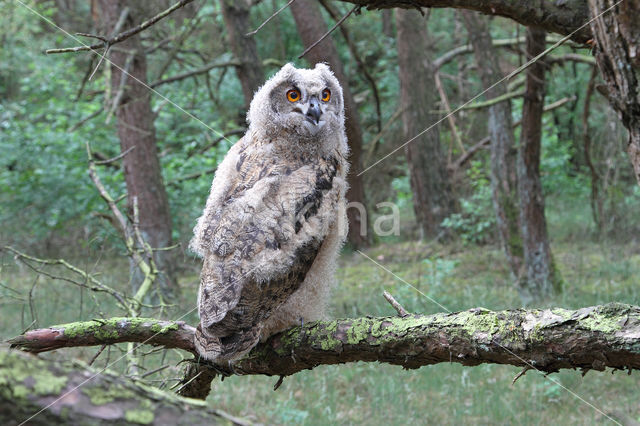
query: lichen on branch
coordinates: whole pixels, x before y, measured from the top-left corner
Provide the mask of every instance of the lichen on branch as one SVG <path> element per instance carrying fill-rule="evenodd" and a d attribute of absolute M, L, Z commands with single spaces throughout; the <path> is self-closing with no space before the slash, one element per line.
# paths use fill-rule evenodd
<path fill-rule="evenodd" d="M 476 309 L 454 313 L 442 313 L 431 315 L 411 315 L 404 317 L 370 317 L 313 322 L 277 334 L 255 348 L 245 357 L 235 362 L 232 368 L 224 366 L 211 366 L 218 374 L 240 374 L 289 375 L 321 365 L 365 361 L 378 361 L 413 368 L 443 362 L 455 362 L 470 366 L 486 363 L 503 364 L 534 368 L 546 372 L 553 372 L 565 368 L 602 370 L 606 367 L 631 370 L 640 368 L 640 307 L 616 303 L 573 310 L 560 309 L 523 309 L 499 311 Z M 136 342 L 181 349 L 194 353 L 193 328 L 181 322 L 162 321 L 148 318 L 114 318 L 67 324 L 28 332 L 9 341 L 13 346 L 33 353 L 66 347 L 111 344 L 119 342 Z"/>

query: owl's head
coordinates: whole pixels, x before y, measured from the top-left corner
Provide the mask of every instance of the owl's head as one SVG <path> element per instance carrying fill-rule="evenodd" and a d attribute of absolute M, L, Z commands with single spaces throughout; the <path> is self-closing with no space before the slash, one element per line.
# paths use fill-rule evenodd
<path fill-rule="evenodd" d="M 255 93 L 247 117 L 251 130 L 264 131 L 267 136 L 289 136 L 308 141 L 319 140 L 337 132 L 344 132 L 344 109 L 342 89 L 338 81 L 326 64 L 318 64 L 312 69 L 297 69 L 291 64 L 286 64 Z"/>

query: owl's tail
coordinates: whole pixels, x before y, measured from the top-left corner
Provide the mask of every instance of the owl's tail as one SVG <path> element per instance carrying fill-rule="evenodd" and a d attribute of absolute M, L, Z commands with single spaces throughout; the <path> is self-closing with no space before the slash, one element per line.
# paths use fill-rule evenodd
<path fill-rule="evenodd" d="M 232 361 L 241 358 L 253 348 L 258 343 L 260 336 L 260 327 L 255 327 L 245 330 L 240 330 L 232 334 L 224 336 L 214 335 L 209 328 L 203 327 L 200 323 L 196 330 L 194 340 L 196 349 L 202 358 L 219 364 L 223 362 Z"/>

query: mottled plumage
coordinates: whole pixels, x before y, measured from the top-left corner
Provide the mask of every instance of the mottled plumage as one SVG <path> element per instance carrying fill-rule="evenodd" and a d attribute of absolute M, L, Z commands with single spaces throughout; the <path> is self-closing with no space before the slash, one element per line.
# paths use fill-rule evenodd
<path fill-rule="evenodd" d="M 195 344 L 202 357 L 216 362 L 229 361 L 243 356 L 261 339 L 299 322 L 321 319 L 333 280 L 336 257 L 346 233 L 345 200 L 348 149 L 345 136 L 342 91 L 337 80 L 326 65 L 320 63 L 313 69 L 297 69 L 288 63 L 256 92 L 248 113 L 249 129 L 242 139 L 233 146 L 217 170 L 205 209 L 196 226 L 190 248 L 204 258 L 198 301 L 201 322 L 196 331 Z"/>

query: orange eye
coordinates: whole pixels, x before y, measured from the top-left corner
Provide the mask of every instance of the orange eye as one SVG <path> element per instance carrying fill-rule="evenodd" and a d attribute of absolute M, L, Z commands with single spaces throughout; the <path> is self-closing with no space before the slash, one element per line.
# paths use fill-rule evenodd
<path fill-rule="evenodd" d="M 324 89 L 322 92 L 322 100 L 323 102 L 327 102 L 329 101 L 331 97 L 331 93 L 329 89 Z"/>
<path fill-rule="evenodd" d="M 291 102 L 295 102 L 299 100 L 300 100 L 300 91 L 296 89 L 291 89 L 286 93 L 287 99 Z"/>

